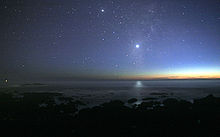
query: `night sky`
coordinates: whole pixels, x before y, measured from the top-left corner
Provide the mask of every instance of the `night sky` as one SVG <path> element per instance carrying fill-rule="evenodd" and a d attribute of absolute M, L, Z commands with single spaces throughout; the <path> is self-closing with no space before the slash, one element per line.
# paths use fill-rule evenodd
<path fill-rule="evenodd" d="M 0 78 L 12 81 L 45 80 L 79 80 L 102 79 L 141 79 L 164 78 L 220 78 L 220 0 L 0 0 Z"/>

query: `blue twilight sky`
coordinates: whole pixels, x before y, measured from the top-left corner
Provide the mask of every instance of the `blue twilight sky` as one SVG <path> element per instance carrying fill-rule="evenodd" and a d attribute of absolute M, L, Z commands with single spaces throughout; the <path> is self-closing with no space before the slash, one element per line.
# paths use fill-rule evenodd
<path fill-rule="evenodd" d="M 0 43 L 0 77 L 3 79 L 7 78 L 15 81 L 20 80 L 46 80 L 113 79 L 164 78 L 189 76 L 220 78 L 220 0 L 214 0 L 127 0 L 32 0 L 0 0 L 0 28 L 1 32 Z"/>

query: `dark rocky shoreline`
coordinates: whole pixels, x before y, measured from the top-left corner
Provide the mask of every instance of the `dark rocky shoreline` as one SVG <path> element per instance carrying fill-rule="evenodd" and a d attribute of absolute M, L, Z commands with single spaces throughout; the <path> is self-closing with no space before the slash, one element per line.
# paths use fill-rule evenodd
<path fill-rule="evenodd" d="M 210 95 L 204 98 L 196 99 L 192 102 L 190 102 L 183 100 L 178 100 L 174 98 L 169 98 L 162 101 L 158 101 L 153 98 L 145 98 L 141 104 L 135 104 L 136 98 L 127 101 L 130 103 L 135 103 L 130 107 L 126 106 L 125 103 L 119 100 L 114 100 L 91 108 L 87 108 L 79 110 L 80 105 L 85 107 L 86 104 L 78 100 L 76 100 L 70 97 L 65 97 L 60 93 L 19 93 L 12 91 L 5 91 L 0 93 L 0 118 L 1 134 L 5 136 L 22 137 L 28 136 L 29 137 L 35 136 L 52 137 L 60 136 L 67 137 L 71 136 L 75 137 L 108 136 L 131 137 L 162 136 L 160 137 L 169 136 L 182 136 L 186 137 L 193 136 L 209 136 L 216 137 L 220 135 L 220 98 Z"/>

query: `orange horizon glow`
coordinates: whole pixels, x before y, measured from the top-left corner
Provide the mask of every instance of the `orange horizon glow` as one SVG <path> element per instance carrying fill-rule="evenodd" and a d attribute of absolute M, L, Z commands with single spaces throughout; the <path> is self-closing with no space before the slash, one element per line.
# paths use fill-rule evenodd
<path fill-rule="evenodd" d="M 214 74 L 213 73 L 207 74 L 196 74 L 192 73 L 190 74 L 186 74 L 182 73 L 184 74 L 178 73 L 180 74 L 165 74 L 149 75 L 128 76 L 121 77 L 124 79 L 138 79 L 142 80 L 155 79 L 219 79 L 220 77 L 220 73 Z"/>
<path fill-rule="evenodd" d="M 126 76 L 121 77 L 124 79 L 138 79 L 142 80 L 155 79 L 220 79 L 220 69 L 216 68 L 218 67 L 214 67 L 212 68 L 190 68 L 178 69 L 170 71 L 164 71 L 157 73 L 158 72 L 152 73 L 143 73 Z"/>

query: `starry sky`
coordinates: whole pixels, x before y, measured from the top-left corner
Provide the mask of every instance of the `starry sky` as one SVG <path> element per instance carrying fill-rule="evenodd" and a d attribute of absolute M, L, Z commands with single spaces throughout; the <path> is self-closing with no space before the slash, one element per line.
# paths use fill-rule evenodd
<path fill-rule="evenodd" d="M 143 79 L 166 78 L 220 78 L 220 0 L 112 0 L 8 0 L 0 0 L 0 73 L 1 79 L 7 79 L 15 81 L 38 80 L 79 80 L 102 79 Z"/>

